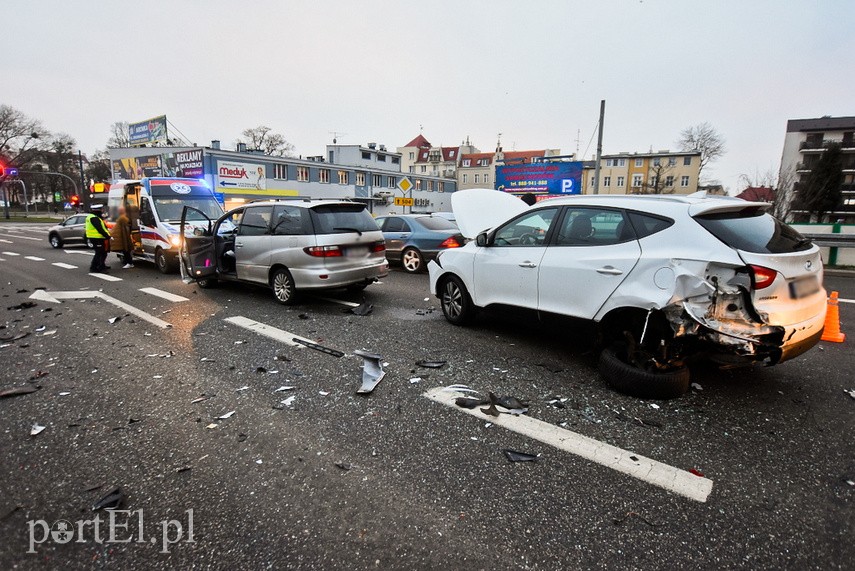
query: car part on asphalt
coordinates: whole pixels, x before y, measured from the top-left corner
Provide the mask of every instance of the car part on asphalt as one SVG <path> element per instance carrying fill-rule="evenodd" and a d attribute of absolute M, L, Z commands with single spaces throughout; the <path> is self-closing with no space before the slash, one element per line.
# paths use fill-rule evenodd
<path fill-rule="evenodd" d="M 280 404 L 281 404 L 285 406 L 291 406 L 296 398 L 296 396 L 292 395 L 281 401 Z"/>
<path fill-rule="evenodd" d="M 447 361 L 443 360 L 418 360 L 415 364 L 419 367 L 428 368 L 432 368 L 437 369 L 441 368 L 447 364 Z"/>
<path fill-rule="evenodd" d="M 43 431 L 44 431 L 46 427 L 38 424 L 36 423 L 37 424 L 33 424 L 31 430 L 30 434 L 31 436 L 35 436 L 39 434 Z"/>
<path fill-rule="evenodd" d="M 607 347 L 602 351 L 599 362 L 599 370 L 608 385 L 622 393 L 641 398 L 669 399 L 681 396 L 688 390 L 690 381 L 690 370 L 685 366 L 668 371 L 660 372 L 650 372 L 639 368 L 626 362 L 614 347 Z"/>
<path fill-rule="evenodd" d="M 355 392 L 358 394 L 370 394 L 382 380 L 385 374 L 382 368 L 382 355 L 371 353 L 357 349 L 353 354 L 363 358 L 362 373 L 362 386 Z"/>
<path fill-rule="evenodd" d="M 224 420 L 229 418 L 234 415 L 237 412 L 233 410 L 233 411 L 228 412 L 218 417 L 217 416 L 217 420 Z"/>
<path fill-rule="evenodd" d="M 477 397 L 459 397 L 455 399 L 455 404 L 460 407 L 468 409 L 473 409 L 479 406 L 486 405 L 490 403 L 489 399 L 485 398 Z"/>
<path fill-rule="evenodd" d="M 855 389 L 849 389 L 851 390 L 844 389 L 844 392 L 849 395 L 852 399 L 855 399 Z M 3 396 L 1 393 L 0 396 Z"/>
<path fill-rule="evenodd" d="M 516 451 L 509 449 L 503 449 L 502 451 L 510 463 L 511 462 L 535 462 L 539 459 L 539 455 L 534 455 L 526 453 Z"/>
<path fill-rule="evenodd" d="M 292 339 L 292 341 L 299 344 L 318 351 L 335 357 L 340 358 L 344 356 L 344 353 L 338 350 L 333 349 L 311 342 L 296 337 Z"/>
<path fill-rule="evenodd" d="M 480 409 L 481 412 L 488 415 L 496 417 L 500 414 L 496 407 L 497 401 L 496 395 L 492 392 L 488 392 L 489 407 Z"/>
<path fill-rule="evenodd" d="M 127 497 L 126 495 L 120 487 L 116 487 L 100 498 L 92 507 L 92 511 L 96 511 L 102 509 L 110 510 L 113 509 L 118 509 L 123 504 Z"/>
<path fill-rule="evenodd" d="M 37 303 L 27 301 L 20 304 L 15 305 L 7 307 L 7 310 L 17 310 L 15 311 L 22 310 L 32 308 L 37 306 Z"/>
<path fill-rule="evenodd" d="M 39 387 L 31 385 L 16 387 L 7 389 L 0 391 L 0 398 L 5 398 L 30 394 L 39 390 Z"/>
<path fill-rule="evenodd" d="M 358 306 L 349 309 L 350 313 L 360 316 L 366 316 L 372 313 L 374 306 L 368 302 L 364 302 Z"/>

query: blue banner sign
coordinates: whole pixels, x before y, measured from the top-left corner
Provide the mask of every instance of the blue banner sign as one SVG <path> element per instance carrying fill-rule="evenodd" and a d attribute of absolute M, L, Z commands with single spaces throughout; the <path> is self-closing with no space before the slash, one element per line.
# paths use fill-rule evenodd
<path fill-rule="evenodd" d="M 157 142 L 167 142 L 167 123 L 166 116 L 155 117 L 142 122 L 129 124 L 129 142 L 131 146 L 147 144 Z"/>
<path fill-rule="evenodd" d="M 540 162 L 533 163 L 506 165 L 496 165 L 496 189 L 504 192 L 560 195 L 582 194 L 582 162 Z"/>

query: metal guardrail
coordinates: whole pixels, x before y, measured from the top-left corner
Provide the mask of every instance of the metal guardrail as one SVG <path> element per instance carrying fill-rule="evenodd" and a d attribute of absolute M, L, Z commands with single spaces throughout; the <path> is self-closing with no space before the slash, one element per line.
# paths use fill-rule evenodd
<path fill-rule="evenodd" d="M 805 237 L 812 240 L 815 245 L 822 247 L 839 247 L 846 248 L 855 247 L 855 234 L 812 233 L 801 233 Z"/>

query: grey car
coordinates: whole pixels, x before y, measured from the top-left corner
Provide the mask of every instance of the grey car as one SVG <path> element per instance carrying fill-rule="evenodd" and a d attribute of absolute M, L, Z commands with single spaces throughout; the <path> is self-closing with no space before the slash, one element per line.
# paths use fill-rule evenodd
<path fill-rule="evenodd" d="M 412 214 L 381 217 L 376 220 L 381 227 L 386 244 L 386 257 L 391 261 L 400 262 L 405 272 L 416 273 L 425 270 L 427 262 L 435 258 L 441 250 L 461 247 L 466 243 L 456 224 L 443 217 L 429 214 Z"/>
<path fill-rule="evenodd" d="M 86 214 L 79 214 L 71 216 L 59 224 L 54 226 L 49 229 L 48 237 L 50 244 L 53 248 L 60 248 L 67 244 L 87 244 L 85 236 L 85 226 Z"/>

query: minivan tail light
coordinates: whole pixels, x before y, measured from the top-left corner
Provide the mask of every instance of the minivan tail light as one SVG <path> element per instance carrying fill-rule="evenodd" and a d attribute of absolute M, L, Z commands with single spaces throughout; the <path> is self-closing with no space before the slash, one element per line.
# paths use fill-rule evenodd
<path fill-rule="evenodd" d="M 343 257 L 342 249 L 338 246 L 313 246 L 304 248 L 304 251 L 311 256 L 324 258 L 331 257 Z"/>
<path fill-rule="evenodd" d="M 385 241 L 379 241 L 375 243 L 374 243 L 371 248 L 371 252 L 375 253 L 384 252 L 386 249 Z"/>
<path fill-rule="evenodd" d="M 749 267 L 751 271 L 753 287 L 754 290 L 758 290 L 763 289 L 771 285 L 775 280 L 777 276 L 777 271 L 772 269 L 757 265 L 750 265 Z"/>
<path fill-rule="evenodd" d="M 455 236 L 451 236 L 445 240 L 440 244 L 440 248 L 457 248 L 462 246 L 462 245 Z"/>

